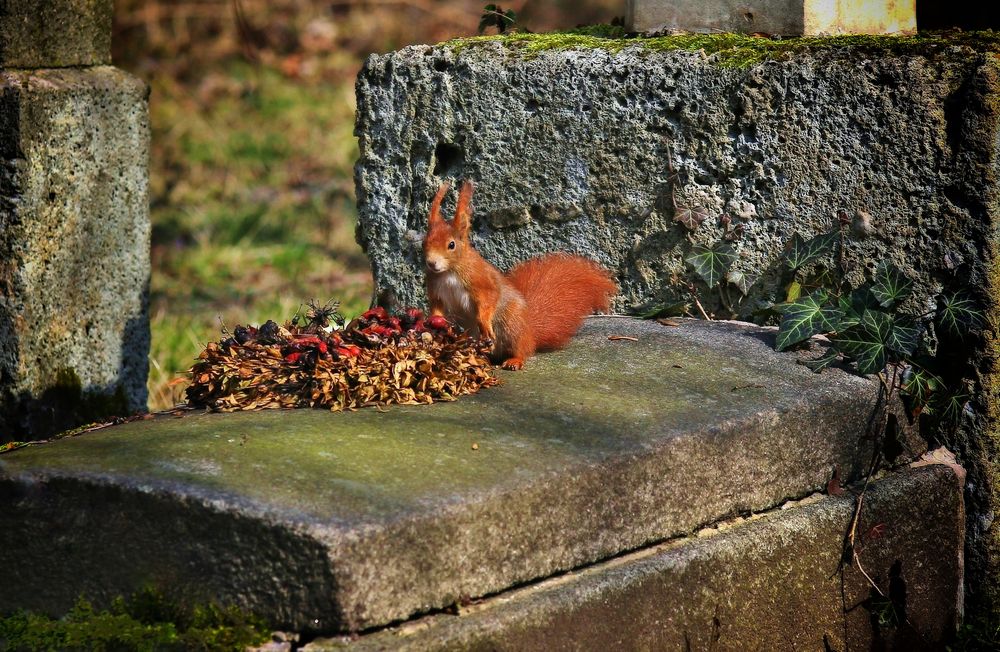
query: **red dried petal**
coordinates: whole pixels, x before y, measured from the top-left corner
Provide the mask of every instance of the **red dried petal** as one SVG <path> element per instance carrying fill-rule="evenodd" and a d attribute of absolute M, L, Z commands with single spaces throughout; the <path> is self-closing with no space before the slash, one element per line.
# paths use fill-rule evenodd
<path fill-rule="evenodd" d="M 429 327 L 438 330 L 446 330 L 450 325 L 448 321 L 444 316 L 436 315 L 426 318 L 425 322 Z"/>
<path fill-rule="evenodd" d="M 380 306 L 374 307 L 362 314 L 361 318 L 365 320 L 371 320 L 384 321 L 387 317 L 387 313 L 385 309 Z"/>

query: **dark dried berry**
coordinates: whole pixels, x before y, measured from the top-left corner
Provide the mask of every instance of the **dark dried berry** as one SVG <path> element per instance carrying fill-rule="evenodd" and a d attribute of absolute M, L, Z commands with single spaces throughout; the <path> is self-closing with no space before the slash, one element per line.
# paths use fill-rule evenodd
<path fill-rule="evenodd" d="M 251 338 L 251 334 L 248 328 L 239 325 L 234 328 L 234 338 L 236 342 L 242 345 L 247 343 Z"/>
<path fill-rule="evenodd" d="M 264 325 L 260 327 L 257 337 L 258 341 L 264 344 L 274 344 L 280 341 L 279 327 L 277 323 L 272 320 L 268 320 Z"/>

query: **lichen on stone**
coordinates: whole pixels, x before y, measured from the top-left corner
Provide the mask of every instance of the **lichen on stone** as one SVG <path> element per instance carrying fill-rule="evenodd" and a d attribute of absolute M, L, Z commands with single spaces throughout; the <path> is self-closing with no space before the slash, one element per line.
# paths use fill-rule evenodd
<path fill-rule="evenodd" d="M 614 26 L 598 25 L 571 30 L 538 34 L 518 32 L 508 34 L 458 38 L 439 44 L 458 53 L 468 48 L 494 43 L 499 43 L 511 50 L 531 56 L 547 51 L 599 49 L 614 53 L 630 48 L 638 48 L 652 52 L 702 52 L 720 66 L 741 68 L 755 65 L 768 60 L 780 60 L 795 53 L 826 50 L 852 50 L 862 52 L 888 52 L 898 54 L 931 54 L 943 48 L 962 47 L 981 52 L 1000 53 L 1000 34 L 992 31 L 947 33 L 926 32 L 913 36 L 871 35 L 777 38 L 730 33 L 712 34 L 690 33 L 648 37 L 624 35 L 621 29 Z"/>

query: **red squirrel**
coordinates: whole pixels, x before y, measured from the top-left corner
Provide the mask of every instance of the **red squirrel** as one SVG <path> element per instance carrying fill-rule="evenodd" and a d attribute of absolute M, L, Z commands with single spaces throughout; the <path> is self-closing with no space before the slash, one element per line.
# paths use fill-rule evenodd
<path fill-rule="evenodd" d="M 531 259 L 516 266 L 506 276 L 482 257 L 469 241 L 473 184 L 467 180 L 461 187 L 454 219 L 449 223 L 440 214 L 441 204 L 450 184 L 443 184 L 434 198 L 429 215 L 428 232 L 423 244 L 426 266 L 427 291 L 432 315 L 443 315 L 456 321 L 467 330 L 493 342 L 491 358 L 505 369 L 521 369 L 525 361 L 537 352 L 562 348 L 579 328 L 585 316 L 597 310 L 606 311 L 617 288 L 609 273 L 593 261 L 580 256 L 558 253 Z"/>

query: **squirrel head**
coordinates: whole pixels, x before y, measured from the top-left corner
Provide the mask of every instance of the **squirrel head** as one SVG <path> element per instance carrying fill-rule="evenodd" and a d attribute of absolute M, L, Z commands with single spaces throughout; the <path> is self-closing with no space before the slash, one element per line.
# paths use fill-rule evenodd
<path fill-rule="evenodd" d="M 468 240 L 471 221 L 471 199 L 474 187 L 472 182 L 467 180 L 461 186 L 454 219 L 450 222 L 445 220 L 440 213 L 441 202 L 449 189 L 449 183 L 442 184 L 432 203 L 428 223 L 428 231 L 423 244 L 425 260 L 428 271 L 436 273 L 442 273 L 452 268 L 463 256 L 471 245 Z"/>

